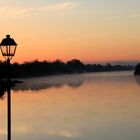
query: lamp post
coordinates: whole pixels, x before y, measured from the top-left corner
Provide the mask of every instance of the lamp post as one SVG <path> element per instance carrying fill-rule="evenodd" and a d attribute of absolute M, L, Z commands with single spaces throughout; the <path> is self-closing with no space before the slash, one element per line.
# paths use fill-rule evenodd
<path fill-rule="evenodd" d="M 2 54 L 5 58 L 7 62 L 7 86 L 8 84 L 7 91 L 8 91 L 7 94 L 7 136 L 8 134 L 7 140 L 11 140 L 11 95 L 10 91 L 11 93 L 10 89 L 11 91 L 10 87 L 11 83 L 10 82 L 10 71 L 11 73 L 10 66 L 10 61 L 15 54 L 16 49 L 17 45 L 15 41 L 13 40 L 15 39 L 10 38 L 10 35 L 6 35 L 6 38 L 3 39 L 0 45 L 0 47 Z"/>

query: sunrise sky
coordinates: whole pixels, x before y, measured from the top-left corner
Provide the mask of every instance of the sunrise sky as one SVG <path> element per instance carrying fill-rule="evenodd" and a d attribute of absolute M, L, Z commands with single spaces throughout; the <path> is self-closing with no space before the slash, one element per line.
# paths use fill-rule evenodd
<path fill-rule="evenodd" d="M 75 58 L 79 59 L 86 63 L 102 62 L 123 61 L 138 61 L 140 58 L 140 0 L 0 0 L 0 37 L 2 41 L 6 34 L 10 34 L 15 40 L 19 45 L 15 56 L 12 61 L 21 63 L 25 61 L 29 61 L 37 59 L 40 60 L 48 60 L 52 61 L 56 59 L 60 59 L 66 61 Z M 0 60 L 3 60 L 2 56 L 0 54 Z"/>

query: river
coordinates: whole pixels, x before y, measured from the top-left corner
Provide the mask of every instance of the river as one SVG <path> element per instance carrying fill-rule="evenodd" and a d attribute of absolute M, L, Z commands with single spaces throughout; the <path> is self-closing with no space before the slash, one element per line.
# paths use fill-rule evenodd
<path fill-rule="evenodd" d="M 133 77 L 133 71 L 128 71 L 126 72 L 111 72 L 95 73 L 79 74 L 69 75 L 53 76 L 34 78 L 25 79 L 21 79 L 25 83 L 16 85 L 12 90 L 12 140 L 81 140 L 140 140 L 140 77 Z M 7 136 L 6 135 L 6 114 L 7 116 L 6 109 L 6 94 L 0 98 L 0 139 L 5 140 Z"/>

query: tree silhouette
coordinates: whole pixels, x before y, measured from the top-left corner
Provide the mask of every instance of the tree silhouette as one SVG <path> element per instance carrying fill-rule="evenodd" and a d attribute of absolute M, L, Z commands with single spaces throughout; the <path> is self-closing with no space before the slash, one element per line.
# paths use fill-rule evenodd
<path fill-rule="evenodd" d="M 127 66 L 117 65 L 113 66 L 109 63 L 105 65 L 97 64 L 85 64 L 80 61 L 81 60 L 75 59 L 73 59 L 65 63 L 63 61 L 59 60 L 53 61 L 54 62 L 45 61 L 41 61 L 35 60 L 30 62 L 26 62 L 22 64 L 15 63 L 11 64 L 11 69 L 12 73 L 11 74 L 12 78 L 20 78 L 31 77 L 48 75 L 61 74 L 69 74 L 76 73 L 91 72 L 95 72 L 112 71 L 130 70 L 134 69 L 134 67 L 133 66 L 125 65 Z M 4 62 L 0 61 L 0 79 L 5 78 L 6 78 L 6 62 Z M 138 67 L 137 70 L 139 70 L 139 66 L 136 67 Z"/>

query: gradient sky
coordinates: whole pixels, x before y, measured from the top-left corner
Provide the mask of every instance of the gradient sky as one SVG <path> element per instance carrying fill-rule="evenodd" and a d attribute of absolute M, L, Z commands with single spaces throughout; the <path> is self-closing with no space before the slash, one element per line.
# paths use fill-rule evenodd
<path fill-rule="evenodd" d="M 19 45 L 15 56 L 12 61 L 15 62 L 15 61 L 20 62 L 29 61 L 37 59 L 40 60 L 51 60 L 60 59 L 66 61 L 73 58 L 77 58 L 85 62 L 98 62 L 103 61 L 107 62 L 116 61 L 134 61 L 140 59 L 140 7 L 140 0 L 0 0 L 0 37 L 2 41 L 6 34 L 10 34 L 15 40 Z M 1 55 L 0 54 L 0 59 L 3 59 Z"/>

